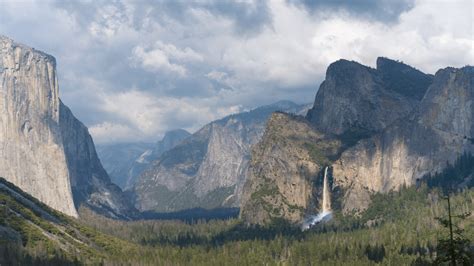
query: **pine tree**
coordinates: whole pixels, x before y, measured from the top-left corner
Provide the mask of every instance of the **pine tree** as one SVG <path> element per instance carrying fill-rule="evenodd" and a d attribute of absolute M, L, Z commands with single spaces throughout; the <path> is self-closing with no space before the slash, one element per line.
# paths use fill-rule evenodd
<path fill-rule="evenodd" d="M 448 265 L 456 266 L 457 265 L 472 265 L 473 259 L 473 255 L 470 251 L 470 241 L 463 234 L 464 230 L 458 226 L 454 222 L 453 224 L 453 219 L 456 218 L 463 220 L 470 216 L 470 213 L 466 213 L 458 215 L 451 215 L 451 205 L 449 192 L 446 197 L 448 205 L 448 218 L 442 218 L 438 217 L 437 219 L 444 228 L 449 229 L 449 238 L 443 238 L 438 240 L 436 264 L 443 264 L 448 263 Z"/>

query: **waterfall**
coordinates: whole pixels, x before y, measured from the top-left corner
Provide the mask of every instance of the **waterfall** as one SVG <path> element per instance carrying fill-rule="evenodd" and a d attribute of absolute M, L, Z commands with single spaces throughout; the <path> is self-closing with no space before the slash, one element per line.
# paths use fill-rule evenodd
<path fill-rule="evenodd" d="M 323 187 L 322 206 L 321 207 L 323 213 L 326 213 L 331 211 L 331 203 L 329 186 L 327 178 L 327 173 L 328 167 L 326 167 L 325 170 L 324 174 Z"/>
<path fill-rule="evenodd" d="M 316 215 L 312 215 L 303 221 L 302 228 L 302 230 L 306 230 L 310 228 L 316 224 L 330 220 L 332 218 L 331 203 L 329 184 L 327 175 L 328 167 L 325 167 L 323 183 L 323 189 L 321 209 L 319 213 Z"/>

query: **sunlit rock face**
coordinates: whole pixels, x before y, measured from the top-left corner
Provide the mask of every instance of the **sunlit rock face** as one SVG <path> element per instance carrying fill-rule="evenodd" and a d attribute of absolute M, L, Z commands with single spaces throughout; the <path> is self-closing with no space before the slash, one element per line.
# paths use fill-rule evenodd
<path fill-rule="evenodd" d="M 472 152 L 474 148 L 473 144 L 474 126 L 473 120 L 474 110 L 473 102 L 474 98 L 474 67 L 465 67 L 460 69 L 448 68 L 440 70 L 436 73 L 433 83 L 429 88 L 420 104 L 412 114 L 390 126 L 381 133 L 360 142 L 352 148 L 344 152 L 339 160 L 335 162 L 333 166 L 336 183 L 348 189 L 344 207 L 346 212 L 365 208 L 369 202 L 367 194 L 371 192 L 387 192 L 398 188 L 403 185 L 411 185 L 428 173 L 433 173 L 442 169 L 446 166 L 446 162 L 452 162 L 464 152 Z"/>
<path fill-rule="evenodd" d="M 48 205 L 66 214 L 77 217 L 76 207 L 84 203 L 98 210 L 103 210 L 112 217 L 121 217 L 126 211 L 133 210 L 122 201 L 122 192 L 110 182 L 96 155 L 94 145 L 86 127 L 75 118 L 67 107 L 60 102 L 56 71 L 56 61 L 52 56 L 20 44 L 4 36 L 0 36 L 0 92 L 1 96 L 0 107 L 0 175 Z"/>
<path fill-rule="evenodd" d="M 71 192 L 70 177 L 66 161 L 59 123 L 60 115 L 60 105 L 57 79 L 55 70 L 56 63 L 53 57 L 14 42 L 6 37 L 0 36 L 0 92 L 1 96 L 0 107 L 0 175 L 40 200 L 52 207 L 71 216 L 77 216 Z"/>
<path fill-rule="evenodd" d="M 248 177 L 243 190 L 241 209 L 240 217 L 249 224 L 266 224 L 279 219 L 283 219 L 293 223 L 299 223 L 305 216 L 307 210 L 314 206 L 312 210 L 315 214 L 320 208 L 321 204 L 316 204 L 320 201 L 316 194 L 315 182 L 319 179 L 318 174 L 328 162 L 327 157 L 335 156 L 341 146 L 341 142 L 314 129 L 311 124 L 302 117 L 298 117 L 283 113 L 273 113 L 267 125 L 264 136 L 253 148 Z"/>
<path fill-rule="evenodd" d="M 248 223 L 266 224 L 280 218 L 296 224 L 307 214 L 311 215 L 323 211 L 311 207 L 319 199 L 322 186 L 320 179 L 321 167 L 329 165 L 332 173 L 330 188 L 334 193 L 332 198 L 346 214 L 364 210 L 370 204 L 371 194 L 377 192 L 385 193 L 405 185 L 409 186 L 428 173 L 433 173 L 444 168 L 447 162 L 452 162 L 464 152 L 474 152 L 474 106 L 474 67 L 441 69 L 434 76 L 425 74 L 399 62 L 379 57 L 376 70 L 344 59 L 334 63 L 328 69 L 326 79 L 322 84 L 317 94 L 314 106 L 308 113 L 307 120 L 282 114 L 275 114 L 267 125 L 264 136 L 254 148 L 248 179 L 244 188 L 241 212 L 241 217 Z M 308 123 L 312 126 L 303 126 Z"/>

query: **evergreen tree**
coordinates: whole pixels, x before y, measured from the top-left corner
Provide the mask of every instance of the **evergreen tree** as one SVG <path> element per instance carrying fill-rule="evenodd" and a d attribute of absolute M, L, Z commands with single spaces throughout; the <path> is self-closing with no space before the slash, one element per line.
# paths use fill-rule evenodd
<path fill-rule="evenodd" d="M 437 257 L 435 263 L 439 265 L 446 264 L 454 266 L 459 265 L 465 265 L 470 266 L 473 262 L 473 255 L 470 250 L 470 241 L 463 234 L 464 230 L 458 226 L 454 222 L 453 224 L 453 219 L 456 218 L 463 220 L 470 216 L 470 213 L 466 213 L 458 215 L 451 215 L 451 205 L 449 192 L 447 197 L 446 197 L 448 205 L 448 215 L 447 219 L 438 217 L 437 219 L 443 227 L 449 230 L 449 236 L 446 238 L 439 239 L 438 243 L 437 252 Z"/>

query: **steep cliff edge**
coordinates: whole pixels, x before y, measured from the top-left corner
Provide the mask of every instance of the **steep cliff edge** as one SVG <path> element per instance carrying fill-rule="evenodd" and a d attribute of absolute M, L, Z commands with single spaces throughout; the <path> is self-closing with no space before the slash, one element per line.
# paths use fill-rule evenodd
<path fill-rule="evenodd" d="M 245 184 L 242 197 L 241 217 L 249 224 L 265 224 L 277 219 L 284 219 L 294 223 L 299 222 L 308 211 L 314 211 L 320 207 L 314 204 L 318 201 L 316 197 L 317 190 L 314 185 L 318 180 L 320 170 L 337 156 L 343 144 L 337 139 L 325 135 L 319 132 L 307 121 L 302 117 L 281 113 L 274 113 L 269 120 L 262 140 L 253 148 L 252 158 L 248 172 L 249 176 Z"/>
<path fill-rule="evenodd" d="M 405 119 L 396 122 L 381 133 L 362 141 L 352 148 L 344 152 L 339 160 L 333 164 L 335 183 L 347 189 L 343 205 L 345 212 L 363 209 L 369 205 L 368 194 L 372 192 L 387 192 L 398 188 L 403 185 L 412 185 L 425 174 L 439 171 L 446 166 L 446 162 L 452 162 L 464 152 L 472 152 L 474 148 L 473 143 L 474 125 L 473 121 L 474 113 L 474 67 L 465 67 L 460 69 L 448 68 L 440 70 L 436 73 L 433 83 L 429 88 L 419 106 L 414 113 Z"/>
<path fill-rule="evenodd" d="M 0 104 L 0 175 L 48 205 L 66 214 L 77 217 L 76 207 L 84 203 L 98 211 L 113 217 L 124 217 L 127 212 L 133 213 L 134 209 L 123 200 L 123 195 L 119 188 L 111 183 L 96 154 L 93 142 L 86 127 L 76 119 L 67 107 L 60 102 L 55 59 L 51 56 L 15 42 L 7 37 L 0 36 L 0 92 L 2 96 Z"/>
<path fill-rule="evenodd" d="M 77 217 L 77 213 L 74 205 L 65 154 L 61 136 L 59 91 L 55 69 L 57 63 L 53 57 L 28 47 L 14 43 L 12 40 L 0 35 L 0 92 L 1 96 L 0 107 L 0 175 L 48 205 L 66 214 Z"/>
<path fill-rule="evenodd" d="M 411 67 L 396 61 L 380 57 L 377 61 L 377 68 L 373 69 L 353 61 L 341 60 L 331 64 L 327 69 L 326 78 L 318 90 L 313 107 L 308 113 L 307 118 L 321 131 L 334 134 L 352 136 L 353 138 L 370 136 L 372 134 L 379 132 L 399 118 L 407 116 L 421 99 L 432 80 L 432 76 L 423 73 Z"/>
<path fill-rule="evenodd" d="M 93 141 L 88 131 L 87 127 L 74 117 L 71 111 L 61 101 L 60 106 L 60 124 L 62 140 L 67 161 L 67 166 L 69 170 L 73 196 L 76 207 L 84 204 L 97 212 L 113 218 L 127 219 L 136 215 L 136 211 L 119 187 L 112 183 L 107 173 L 104 169 L 97 155 Z"/>

